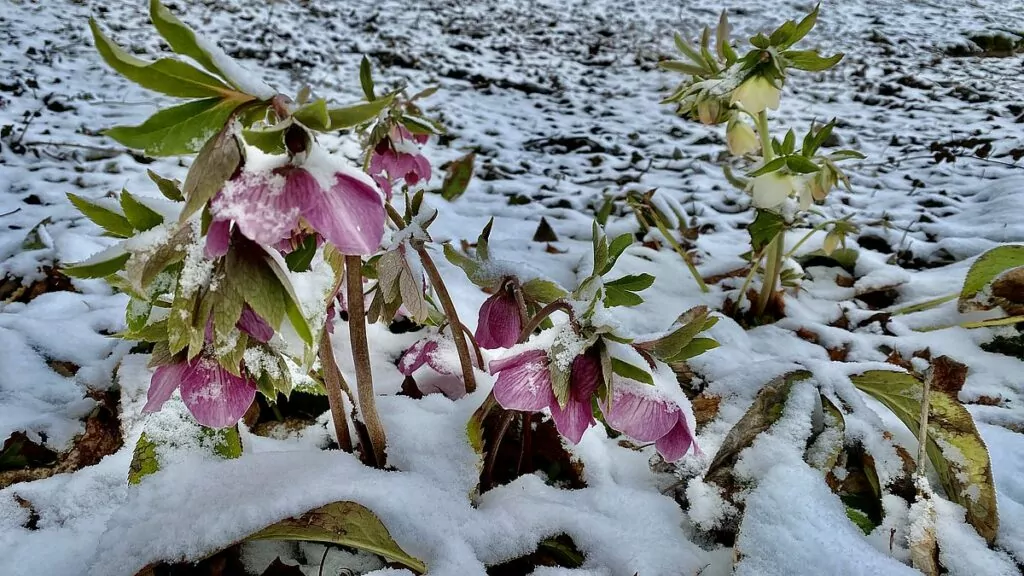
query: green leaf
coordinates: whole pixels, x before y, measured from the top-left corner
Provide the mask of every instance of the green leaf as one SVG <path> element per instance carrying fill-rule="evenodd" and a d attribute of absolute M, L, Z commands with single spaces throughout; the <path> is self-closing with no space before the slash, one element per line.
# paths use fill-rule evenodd
<path fill-rule="evenodd" d="M 751 238 L 751 245 L 755 253 L 759 253 L 783 230 L 785 223 L 782 216 L 769 210 L 757 209 L 755 219 L 747 228 Z"/>
<path fill-rule="evenodd" d="M 611 368 L 614 373 L 622 377 L 644 383 L 650 385 L 654 385 L 653 377 L 647 370 L 615 357 L 611 357 Z"/>
<path fill-rule="evenodd" d="M 163 216 L 148 207 L 133 196 L 126 190 L 122 190 L 120 197 L 121 206 L 126 218 L 136 231 L 147 231 L 163 223 Z"/>
<path fill-rule="evenodd" d="M 832 120 L 817 130 L 812 129 L 808 131 L 803 140 L 801 155 L 810 159 L 831 135 L 837 121 L 834 117 Z"/>
<path fill-rule="evenodd" d="M 555 301 L 566 296 L 569 293 L 554 282 L 541 279 L 533 279 L 526 282 L 522 285 L 522 289 L 525 299 L 535 302 L 545 304 Z"/>
<path fill-rule="evenodd" d="M 493 279 L 492 274 L 478 262 L 455 249 L 450 243 L 445 243 L 443 247 L 444 255 L 449 262 L 463 270 L 471 281 L 476 285 L 482 287 L 488 287 Z"/>
<path fill-rule="evenodd" d="M 846 513 L 848 518 L 866 535 L 870 535 L 872 531 L 876 528 L 875 524 L 871 521 L 867 514 L 855 508 L 846 505 Z"/>
<path fill-rule="evenodd" d="M 263 258 L 265 265 L 275 277 L 283 294 L 282 301 L 286 314 L 297 333 L 307 345 L 313 345 L 314 341 L 311 330 L 303 313 L 297 296 L 287 274 L 274 259 L 267 252 L 263 250 Z M 275 326 L 279 325 L 279 321 L 271 324 Z"/>
<path fill-rule="evenodd" d="M 604 268 L 601 272 L 602 275 L 608 273 L 614 266 L 620 256 L 633 242 L 633 234 L 626 233 L 617 237 L 610 243 L 609 248 L 607 262 Z"/>
<path fill-rule="evenodd" d="M 698 333 L 704 330 L 709 318 L 710 311 L 707 306 L 696 306 L 683 313 L 675 322 L 679 327 L 662 337 L 652 341 L 639 343 L 639 347 L 661 360 L 667 360 L 679 354 L 682 349 L 693 340 Z"/>
<path fill-rule="evenodd" d="M 216 136 L 207 140 L 198 154 L 188 172 L 183 187 L 186 203 L 179 218 L 179 222 L 184 222 L 196 212 L 203 208 L 207 203 L 242 164 L 243 156 L 241 145 L 228 126 L 224 126 Z"/>
<path fill-rule="evenodd" d="M 787 20 L 774 31 L 772 33 L 769 38 L 769 43 L 771 46 L 790 45 L 789 41 L 796 31 L 796 25 L 792 20 Z"/>
<path fill-rule="evenodd" d="M 175 52 L 193 59 L 209 72 L 226 78 L 225 74 L 219 69 L 211 55 L 199 45 L 195 32 L 181 21 L 157 0 L 150 0 L 150 17 L 157 30 Z"/>
<path fill-rule="evenodd" d="M 769 38 L 762 33 L 760 33 L 755 36 L 750 38 L 750 43 L 757 48 L 764 50 L 770 47 L 770 43 Z"/>
<path fill-rule="evenodd" d="M 820 171 L 820 167 L 810 160 L 802 156 L 796 155 L 785 156 L 786 166 L 791 172 L 799 174 L 806 174 Z"/>
<path fill-rule="evenodd" d="M 684 361 L 697 356 L 720 346 L 718 342 L 710 338 L 695 338 L 690 342 L 675 356 L 669 359 L 669 362 L 677 362 Z"/>
<path fill-rule="evenodd" d="M 689 43 L 685 40 L 677 33 L 674 37 L 675 44 L 678 50 L 686 56 L 697 65 L 702 68 L 705 66 L 705 62 L 699 53 L 691 47 Z"/>
<path fill-rule="evenodd" d="M 959 298 L 958 306 L 962 312 L 971 309 L 971 301 L 994 280 L 1003 273 L 1011 269 L 1024 266 L 1024 245 L 1004 245 L 986 252 L 973 263 L 966 276 Z"/>
<path fill-rule="evenodd" d="M 171 201 L 178 202 L 184 201 L 184 197 L 181 192 L 181 184 L 179 181 L 165 178 L 151 170 L 146 171 L 152 181 L 156 184 L 161 194 Z"/>
<path fill-rule="evenodd" d="M 481 260 L 486 261 L 490 259 L 489 250 L 489 237 L 493 226 L 494 220 L 492 216 L 483 229 L 478 237 L 476 247 L 475 249 L 477 258 Z"/>
<path fill-rule="evenodd" d="M 787 155 L 792 154 L 795 148 L 795 133 L 793 129 L 790 129 L 786 134 L 782 146 L 782 154 Z"/>
<path fill-rule="evenodd" d="M 365 54 L 361 60 L 359 73 L 360 83 L 365 96 L 368 101 L 374 101 L 376 98 L 374 90 L 374 82 L 372 78 L 371 63 Z"/>
<path fill-rule="evenodd" d="M 245 142 L 269 154 L 281 154 L 285 152 L 284 135 L 288 128 L 293 125 L 293 121 L 289 118 L 272 126 L 256 129 L 242 129 L 242 135 Z"/>
<path fill-rule="evenodd" d="M 103 278 L 121 271 L 131 255 L 126 252 L 122 252 L 112 257 L 105 251 L 84 261 L 62 268 L 62 272 L 69 276 L 77 278 Z"/>
<path fill-rule="evenodd" d="M 331 121 L 331 130 L 336 130 L 355 127 L 375 119 L 378 115 L 392 103 L 394 96 L 393 94 L 375 100 L 371 102 L 361 103 L 345 107 L 327 110 Z"/>
<path fill-rule="evenodd" d="M 117 126 L 104 131 L 103 133 L 129 148 L 141 150 L 151 156 L 170 156 L 196 153 L 209 138 L 223 128 L 228 119 L 241 102 L 236 100 L 215 98 L 200 99 L 160 110 L 139 126 Z"/>
<path fill-rule="evenodd" d="M 820 4 L 817 4 L 815 8 L 796 25 L 786 42 L 778 48 L 784 49 L 795 44 L 805 37 L 815 25 L 817 20 Z"/>
<path fill-rule="evenodd" d="M 610 215 L 614 208 L 615 198 L 611 195 L 606 195 L 602 204 L 595 216 L 595 220 L 602 226 L 605 226 Z"/>
<path fill-rule="evenodd" d="M 441 196 L 450 202 L 455 200 L 463 194 L 466 190 L 472 177 L 476 153 L 472 152 L 459 159 L 453 161 L 448 165 L 447 172 L 441 187 Z"/>
<path fill-rule="evenodd" d="M 595 221 L 592 226 L 592 238 L 594 266 L 594 275 L 599 276 L 601 272 L 606 269 L 610 252 L 607 238 L 602 228 Z"/>
<path fill-rule="evenodd" d="M 840 150 L 830 154 L 829 157 L 831 160 L 838 161 L 849 159 L 855 159 L 862 160 L 867 158 L 867 156 L 855 150 Z"/>
<path fill-rule="evenodd" d="M 654 283 L 655 279 L 653 275 L 645 273 L 637 274 L 624 276 L 615 280 L 607 281 L 604 284 L 607 289 L 609 286 L 624 290 L 634 292 L 642 291 L 648 288 Z"/>
<path fill-rule="evenodd" d="M 128 53 L 103 34 L 95 20 L 90 18 L 89 22 L 97 49 L 104 61 L 123 76 L 145 88 L 175 97 L 190 98 L 221 97 L 234 96 L 238 94 L 220 80 L 182 61 L 173 59 L 161 59 L 154 62 L 147 62 Z"/>
<path fill-rule="evenodd" d="M 126 323 L 129 331 L 133 333 L 140 331 L 145 327 L 150 315 L 153 305 L 151 302 L 131 297 L 126 308 Z"/>
<path fill-rule="evenodd" d="M 780 157 L 774 159 L 758 169 L 748 174 L 749 177 L 755 177 L 774 172 L 782 168 L 786 165 L 786 157 Z"/>
<path fill-rule="evenodd" d="M 23 251 L 36 250 L 43 249 L 47 247 L 41 234 L 41 228 L 52 223 L 52 219 L 50 217 L 46 217 L 32 228 L 26 235 L 22 241 L 20 246 Z"/>
<path fill-rule="evenodd" d="M 818 54 L 816 50 L 809 50 L 795 51 L 786 51 L 781 54 L 788 66 L 806 71 L 814 72 L 818 72 L 830 69 L 843 59 L 844 53 L 838 53 L 828 57 L 823 57 Z"/>
<path fill-rule="evenodd" d="M 995 490 L 989 454 L 970 414 L 954 395 L 932 387 L 928 394 L 929 413 L 927 431 L 926 452 L 937 473 L 947 497 L 966 508 L 968 521 L 987 542 L 993 543 L 998 530 L 998 516 Z M 923 383 L 909 373 L 890 371 L 870 371 L 850 377 L 856 387 L 887 407 L 917 436 L 920 430 L 921 400 L 924 390 Z"/>
<path fill-rule="evenodd" d="M 679 61 L 671 60 L 666 61 L 662 61 L 658 63 L 659 67 L 670 71 L 679 72 L 694 76 L 703 76 L 708 74 L 708 72 L 702 68 L 694 65 Z"/>
<path fill-rule="evenodd" d="M 309 128 L 319 131 L 328 131 L 331 127 L 331 120 L 325 100 L 320 98 L 297 109 L 293 114 L 293 118 Z"/>
<path fill-rule="evenodd" d="M 418 574 L 427 572 L 426 564 L 405 552 L 392 538 L 384 524 L 367 508 L 354 502 L 335 502 L 310 511 L 299 517 L 282 520 L 248 537 L 247 540 L 270 540 L 305 541 L 353 548 L 381 556 L 389 562 L 400 564 Z"/>
<path fill-rule="evenodd" d="M 134 228 L 125 216 L 105 207 L 100 206 L 72 193 L 67 193 L 66 196 L 79 211 L 90 220 L 102 228 L 112 236 L 120 238 L 127 238 L 135 234 Z"/>
<path fill-rule="evenodd" d="M 142 478 L 158 471 L 160 467 L 156 452 L 157 445 L 149 439 L 144 431 L 136 443 L 129 469 L 128 478 L 129 485 L 135 485 L 141 482 Z"/>
<path fill-rule="evenodd" d="M 309 270 L 312 261 L 317 251 L 317 239 L 315 235 L 310 235 L 305 238 L 300 246 L 288 254 L 284 258 L 289 270 L 296 272 L 304 272 Z"/>
<path fill-rule="evenodd" d="M 644 299 L 640 296 L 630 291 L 614 286 L 605 286 L 604 305 L 609 308 L 622 306 L 627 307 L 637 306 L 643 303 Z"/>
<path fill-rule="evenodd" d="M 716 30 L 716 50 L 719 56 L 727 65 L 731 65 L 736 59 L 737 55 L 730 43 L 730 26 L 727 19 L 727 13 L 724 9 L 721 14 Z"/>

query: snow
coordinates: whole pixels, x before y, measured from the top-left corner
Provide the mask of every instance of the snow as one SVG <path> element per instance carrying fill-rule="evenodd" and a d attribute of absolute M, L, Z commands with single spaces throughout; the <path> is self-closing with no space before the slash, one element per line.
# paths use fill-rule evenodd
<path fill-rule="evenodd" d="M 587 489 L 561 491 L 531 475 L 473 498 L 479 462 L 464 439 L 465 422 L 487 394 L 491 378 L 478 372 L 479 391 L 455 401 L 434 394 L 417 401 L 397 394 L 403 380 L 394 362 L 424 331 L 394 335 L 383 326 L 369 327 L 372 368 L 393 471 L 368 470 L 346 454 L 322 451 L 332 428 L 328 413 L 302 431 L 265 438 L 243 429 L 244 457 L 227 462 L 212 458 L 189 441 L 194 428 L 176 397 L 157 415 L 140 414 L 150 373 L 142 356 L 125 356 L 132 345 L 109 337 L 124 328 L 125 297 L 99 281 L 73 281 L 76 292 L 49 292 L 27 303 L 0 303 L 0 441 L 18 429 L 58 451 L 69 448 L 95 404 L 86 392 L 120 389 L 125 446 L 93 467 L 0 489 L 0 574 L 129 576 L 149 560 L 195 558 L 216 550 L 271 522 L 331 501 L 351 498 L 373 509 L 407 551 L 425 560 L 434 574 L 483 574 L 484 567 L 532 551 L 541 538 L 567 532 L 588 558 L 581 569 L 539 568 L 534 574 L 729 574 L 738 551 L 737 574 L 909 574 L 910 507 L 895 495 L 883 494 L 884 522 L 866 537 L 846 517 L 842 504 L 804 460 L 819 392 L 843 408 L 847 444 L 861 444 L 874 459 L 883 486 L 903 472 L 896 446 L 914 449 L 914 433 L 850 385 L 849 375 L 882 368 L 888 352 L 946 354 L 971 367 L 959 399 L 968 405 L 991 452 L 1001 520 L 994 550 L 987 547 L 964 521 L 963 509 L 935 497 L 941 560 L 953 576 L 1012 573 L 1024 560 L 1024 386 L 1021 360 L 979 348 L 1004 329 L 917 331 L 966 321 L 954 303 L 880 322 L 858 296 L 893 287 L 896 298 L 889 310 L 956 292 L 974 258 L 1001 242 L 1024 242 L 1024 181 L 1010 152 L 1019 147 L 1020 58 L 949 58 L 940 52 L 965 32 L 1020 20 L 1009 3 L 894 3 L 860 0 L 825 4 L 809 43 L 848 54 L 835 73 L 793 75 L 771 123 L 804 129 L 812 121 L 839 115 L 838 137 L 870 158 L 848 166 L 854 191 L 835 190 L 810 224 L 851 215 L 861 231 L 846 242 L 859 252 L 850 287 L 836 282 L 851 275 L 820 261 L 803 267 L 809 279 L 786 297 L 786 320 L 747 330 L 725 316 L 709 332 L 722 346 L 690 361 L 697 388 L 722 400 L 716 417 L 696 434 L 705 456 L 687 456 L 674 468 L 660 465 L 652 447 L 625 449 L 595 426 L 571 452 L 583 462 Z M 653 202 L 667 217 L 701 227 L 691 252 L 706 277 L 742 268 L 750 197 L 726 183 L 719 165 L 722 129 L 685 122 L 657 103 L 679 79 L 652 66 L 658 57 L 672 54 L 671 31 L 695 37 L 698 23 L 712 23 L 722 4 L 709 2 L 543 0 L 528 5 L 507 0 L 390 2 L 248 3 L 233 0 L 212 4 L 169 2 L 171 9 L 211 37 L 204 45 L 231 80 L 260 98 L 308 84 L 334 104 L 360 99 L 356 70 L 363 53 L 371 53 L 377 86 L 442 87 L 423 103 L 426 115 L 439 114 L 450 132 L 422 148 L 435 167 L 476 150 L 476 175 L 465 195 L 452 203 L 428 192 L 425 203 L 441 213 L 429 230 L 436 242 L 473 240 L 492 216 L 491 273 L 550 279 L 570 289 L 591 271 L 591 215 L 607 195 L 657 189 Z M 146 16 L 147 2 L 1 2 L 0 126 L 11 125 L 28 151 L 18 154 L 7 137 L 0 144 L 0 272 L 30 282 L 44 277 L 42 266 L 82 261 L 115 243 L 69 205 L 65 192 L 111 204 L 110 192 L 124 187 L 163 215 L 168 210 L 145 170 L 182 180 L 188 163 L 166 158 L 143 164 L 97 133 L 114 124 L 137 124 L 169 102 L 120 79 L 96 57 L 83 22 L 93 11 L 131 52 L 156 54 L 159 44 Z M 637 308 L 599 309 L 596 320 L 623 335 L 659 333 L 692 305 L 720 308 L 742 275 L 701 294 L 677 254 L 636 244 L 625 251 L 614 274 L 652 273 L 658 277 Z M 738 496 L 744 514 L 736 547 L 716 545 L 707 533 L 740 513 L 703 474 L 716 450 L 766 382 L 798 368 L 814 374 L 795 386 L 780 421 L 742 452 L 736 471 L 750 486 Z M 162 451 L 163 469 L 132 488 L 125 483 L 134 443 L 143 430 L 178 439 L 180 448 Z M 359 162 L 360 149 L 348 135 L 330 135 L 318 142 L 305 166 L 324 179 Z M 464 323 L 473 330 L 485 294 L 442 257 L 434 256 Z M 754 0 L 731 18 L 738 35 L 798 14 L 807 5 Z M 977 136 L 994 139 L 988 160 L 934 164 L 930 144 Z M 307 315 L 319 319 L 331 274 L 316 261 L 310 273 L 290 275 Z M 689 402 L 671 372 L 661 370 L 652 391 L 678 403 L 695 428 Z M 355 381 L 346 326 L 339 320 L 332 338 L 345 379 Z M 587 137 L 597 150 L 561 153 L 544 138 Z M 639 230 L 632 216 L 616 210 L 606 226 L 609 238 Z M 551 346 L 553 331 L 487 358 Z M 317 547 L 290 548 L 308 574 L 318 567 Z M 26 233 L 46 218 L 40 250 L 21 250 Z M 812 443 L 811 462 L 835 445 L 837 434 L 826 431 Z M 530 241 L 542 216 L 558 234 L 557 243 Z M 167 239 L 162 225 L 132 242 L 136 249 Z M 39 516 L 37 531 L 24 528 L 29 513 L 14 497 L 28 501 Z M 53 92 L 76 110 L 60 113 L 42 99 Z M 236 67 L 211 46 L 252 56 Z M 823 232 L 801 245 L 798 257 L 822 248 Z M 54 360 L 82 367 L 71 378 L 53 371 Z M 677 482 L 686 487 L 683 508 L 668 493 Z M 295 381 L 308 380 L 301 363 L 290 363 Z M 827 349 L 845 349 L 845 361 L 831 361 Z M 270 562 L 274 547 L 246 556 Z M 802 328 L 817 335 L 817 345 L 795 335 Z M 331 552 L 328 567 L 350 560 Z M 438 353 L 456 367 L 449 348 Z M 966 102 L 972 92 L 988 100 Z"/>

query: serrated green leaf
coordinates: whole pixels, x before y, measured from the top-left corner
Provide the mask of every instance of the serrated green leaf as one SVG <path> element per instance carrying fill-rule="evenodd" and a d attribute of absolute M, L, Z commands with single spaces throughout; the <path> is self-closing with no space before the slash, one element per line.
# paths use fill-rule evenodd
<path fill-rule="evenodd" d="M 785 225 L 783 217 L 773 211 L 761 209 L 757 209 L 755 219 L 747 228 L 751 238 L 751 245 L 755 253 L 762 251 L 783 229 Z"/>
<path fill-rule="evenodd" d="M 796 25 L 787 39 L 786 42 L 780 45 L 778 49 L 784 49 L 795 44 L 805 37 L 815 25 L 817 20 L 820 4 L 817 4 L 815 8 Z"/>
<path fill-rule="evenodd" d="M 606 288 L 611 287 L 632 292 L 637 292 L 642 291 L 648 288 L 654 283 L 655 279 L 653 275 L 645 273 L 628 275 L 611 281 L 605 281 L 604 285 Z"/>
<path fill-rule="evenodd" d="M 757 48 L 764 50 L 770 47 L 770 43 L 769 38 L 763 34 L 760 33 L 750 38 L 750 43 Z"/>
<path fill-rule="evenodd" d="M 284 294 L 285 313 L 298 334 L 307 345 L 312 346 L 314 342 L 312 332 L 302 310 L 297 296 L 287 274 L 274 258 L 264 251 L 263 256 L 266 265 L 276 278 Z M 271 325 L 277 327 L 279 321 Z"/>
<path fill-rule="evenodd" d="M 374 88 L 374 83 L 372 77 L 371 64 L 367 56 L 364 55 L 361 61 L 359 73 L 360 85 L 367 100 L 373 102 L 376 98 Z"/>
<path fill-rule="evenodd" d="M 300 246 L 288 254 L 284 258 L 289 270 L 296 272 L 304 272 L 309 270 L 312 261 L 317 251 L 317 239 L 316 235 L 310 235 L 305 238 Z"/>
<path fill-rule="evenodd" d="M 126 78 L 145 88 L 171 96 L 185 98 L 226 97 L 237 97 L 238 93 L 218 79 L 182 61 L 173 59 L 161 59 L 154 62 L 147 62 L 128 53 L 103 34 L 95 20 L 90 18 L 89 22 L 97 50 L 105 62 Z"/>
<path fill-rule="evenodd" d="M 615 357 L 611 357 L 611 368 L 614 373 L 622 377 L 644 383 L 650 385 L 654 385 L 653 377 L 647 370 Z"/>
<path fill-rule="evenodd" d="M 682 349 L 693 340 L 696 335 L 704 329 L 709 319 L 710 310 L 705 306 L 697 306 L 688 310 L 678 317 L 675 324 L 679 327 L 662 337 L 652 341 L 640 343 L 637 345 L 657 358 L 665 361 L 679 354 Z"/>
<path fill-rule="evenodd" d="M 633 242 L 633 234 L 627 233 L 617 237 L 609 244 L 609 248 L 607 262 L 601 273 L 606 274 L 612 269 L 620 256 Z"/>
<path fill-rule="evenodd" d="M 870 535 L 872 531 L 876 528 L 875 524 L 871 521 L 867 514 L 855 508 L 846 505 L 846 516 L 866 535 Z"/>
<path fill-rule="evenodd" d="M 971 301 L 994 280 L 1003 273 L 1011 269 L 1024 266 L 1024 245 L 1004 245 L 985 252 L 973 263 L 967 274 L 959 297 L 958 306 L 961 311 L 968 311 L 971 307 Z"/>
<path fill-rule="evenodd" d="M 451 162 L 448 167 L 441 189 L 441 196 L 450 202 L 454 201 L 462 195 L 466 190 L 472 177 L 475 160 L 475 151 Z"/>
<path fill-rule="evenodd" d="M 293 114 L 293 118 L 309 128 L 319 131 L 328 131 L 331 127 L 331 119 L 327 107 L 326 101 L 320 98 L 297 109 Z"/>
<path fill-rule="evenodd" d="M 52 223 L 51 217 L 46 217 L 32 228 L 26 235 L 22 241 L 20 247 L 24 251 L 43 249 L 47 247 L 43 239 L 41 232 L 41 228 Z"/>
<path fill-rule="evenodd" d="M 90 220 L 102 228 L 112 236 L 120 238 L 127 238 L 135 234 L 134 228 L 125 216 L 110 209 L 91 202 L 70 192 L 65 195 L 79 211 Z"/>
<path fill-rule="evenodd" d="M 174 52 L 191 58 L 208 71 L 221 77 L 226 78 L 224 74 L 218 67 L 213 57 L 199 45 L 195 32 L 181 21 L 157 0 L 150 0 L 150 17 L 155 27 Z"/>
<path fill-rule="evenodd" d="M 844 53 L 838 53 L 828 57 L 823 57 L 818 54 L 816 50 L 806 50 L 798 51 L 788 50 L 781 54 L 788 66 L 806 71 L 814 72 L 818 72 L 830 69 L 843 59 Z"/>
<path fill-rule="evenodd" d="M 928 394 L 929 413 L 927 431 L 926 452 L 937 473 L 947 497 L 966 508 L 968 521 L 987 542 L 992 543 L 996 536 L 999 523 L 995 491 L 989 455 L 986 446 L 975 425 L 972 416 L 953 394 L 932 387 Z M 887 407 L 916 435 L 920 429 L 921 402 L 925 386 L 915 377 L 909 373 L 877 370 L 850 377 L 856 387 Z"/>
<path fill-rule="evenodd" d="M 241 103 L 237 100 L 214 98 L 201 99 L 160 110 L 139 126 L 117 126 L 104 131 L 103 133 L 129 148 L 141 150 L 151 156 L 171 156 L 195 153 L 201 149 L 207 140 L 223 128 L 229 117 Z"/>
<path fill-rule="evenodd" d="M 144 328 L 148 320 L 153 306 L 151 302 L 131 297 L 126 308 L 126 323 L 129 331 L 134 333 Z"/>
<path fill-rule="evenodd" d="M 480 263 L 452 247 L 450 243 L 445 243 L 443 247 L 444 255 L 449 262 L 463 270 L 472 283 L 481 287 L 488 287 L 492 280 L 492 276 Z"/>
<path fill-rule="evenodd" d="M 102 278 L 110 276 L 122 270 L 131 255 L 125 252 L 112 256 L 102 251 L 100 254 L 81 262 L 62 268 L 62 272 L 69 276 L 77 278 Z"/>
<path fill-rule="evenodd" d="M 228 126 L 224 126 L 217 135 L 207 140 L 200 150 L 188 172 L 183 187 L 186 203 L 179 218 L 179 222 L 184 222 L 196 212 L 203 208 L 235 172 L 242 163 L 243 155 L 239 142 Z"/>
<path fill-rule="evenodd" d="M 785 156 L 786 166 L 791 172 L 799 174 L 806 174 L 818 172 L 821 169 L 815 163 L 808 159 L 798 155 Z"/>
<path fill-rule="evenodd" d="M 643 298 L 633 292 L 613 286 L 605 286 L 605 290 L 603 302 L 605 306 L 609 308 L 616 307 L 630 307 L 639 305 L 645 302 Z"/>
<path fill-rule="evenodd" d="M 694 338 L 675 356 L 669 359 L 669 362 L 681 362 L 700 355 L 704 353 L 720 346 L 718 342 L 711 338 Z"/>
<path fill-rule="evenodd" d="M 153 210 L 141 202 L 133 196 L 126 190 L 122 190 L 120 197 L 121 206 L 126 218 L 136 231 L 147 231 L 163 223 L 163 216 Z"/>
<path fill-rule="evenodd" d="M 701 67 L 696 66 L 684 62 L 672 60 L 658 62 L 658 66 L 666 70 L 683 73 L 694 76 L 703 76 L 709 73 Z"/>
<path fill-rule="evenodd" d="M 282 520 L 248 537 L 247 540 L 275 540 L 315 542 L 352 548 L 372 553 L 382 557 L 389 562 L 400 564 L 418 574 L 424 574 L 428 569 L 426 564 L 405 552 L 392 538 L 384 524 L 367 508 L 354 502 L 335 502 L 310 511 L 299 517 Z"/>
<path fill-rule="evenodd" d="M 162 195 L 171 201 L 178 202 L 184 201 L 184 197 L 181 192 L 181 183 L 176 180 L 164 178 L 152 170 L 146 170 L 149 177 L 157 186 Z"/>
<path fill-rule="evenodd" d="M 566 296 L 569 293 L 554 282 L 541 279 L 533 279 L 526 282 L 522 285 L 523 294 L 526 300 L 544 304 L 552 302 Z"/>
<path fill-rule="evenodd" d="M 365 102 L 345 107 L 330 109 L 328 112 L 331 122 L 331 130 L 336 130 L 350 128 L 366 123 L 374 119 L 391 104 L 394 98 L 393 94 L 376 99 L 371 102 Z"/>

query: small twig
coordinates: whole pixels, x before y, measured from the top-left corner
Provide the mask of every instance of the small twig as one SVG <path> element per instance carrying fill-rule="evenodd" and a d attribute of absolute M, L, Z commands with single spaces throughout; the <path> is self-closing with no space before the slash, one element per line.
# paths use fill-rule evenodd
<path fill-rule="evenodd" d="M 318 576 L 323 576 L 323 571 L 325 564 L 327 556 L 330 550 L 330 546 L 326 546 L 323 554 L 318 572 Z"/>
<path fill-rule="evenodd" d="M 22 207 L 20 207 L 13 210 L 0 215 L 0 217 L 4 217 L 15 214 L 16 213 L 20 211 L 21 211 Z"/>

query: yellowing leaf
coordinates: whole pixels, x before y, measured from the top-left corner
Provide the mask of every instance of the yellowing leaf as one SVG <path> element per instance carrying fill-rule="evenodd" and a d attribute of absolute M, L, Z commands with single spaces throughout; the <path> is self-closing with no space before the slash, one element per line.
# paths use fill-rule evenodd
<path fill-rule="evenodd" d="M 307 512 L 299 517 L 286 519 L 269 526 L 250 536 L 247 540 L 273 540 L 306 541 L 343 546 L 365 551 L 378 555 L 387 561 L 400 564 L 420 575 L 428 570 L 425 563 L 404 551 L 393 539 L 385 526 L 372 511 L 354 502 L 335 502 Z"/>
<path fill-rule="evenodd" d="M 475 157 L 475 153 L 470 153 L 465 156 L 450 163 L 447 170 L 447 173 L 441 187 L 441 194 L 443 198 L 449 201 L 454 201 L 465 192 L 467 188 L 472 176 Z"/>
<path fill-rule="evenodd" d="M 932 388 L 929 392 L 929 413 L 926 451 L 939 476 L 942 485 L 948 497 L 966 508 L 968 521 L 990 544 L 994 540 L 999 526 L 995 490 L 988 451 L 968 411 L 953 395 Z M 859 375 L 851 376 L 851 380 L 857 388 L 880 402 L 893 412 L 915 435 L 919 432 L 923 383 L 906 372 L 882 371 L 869 371 Z"/>
<path fill-rule="evenodd" d="M 243 161 L 242 150 L 237 139 L 226 125 L 216 136 L 207 140 L 198 154 L 188 172 L 183 187 L 186 204 L 181 213 L 179 221 L 183 222 L 205 205 L 234 173 Z"/>
<path fill-rule="evenodd" d="M 968 272 L 963 285 L 958 304 L 960 311 L 964 312 L 974 308 L 971 301 L 990 283 L 1005 271 L 1017 267 L 1024 266 L 1024 245 L 1004 245 L 991 250 L 985 253 L 975 261 Z"/>

